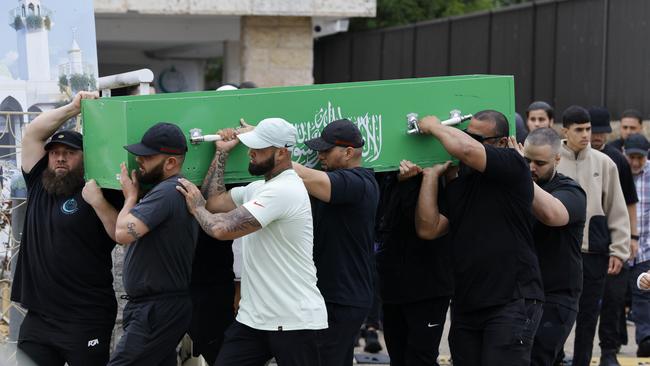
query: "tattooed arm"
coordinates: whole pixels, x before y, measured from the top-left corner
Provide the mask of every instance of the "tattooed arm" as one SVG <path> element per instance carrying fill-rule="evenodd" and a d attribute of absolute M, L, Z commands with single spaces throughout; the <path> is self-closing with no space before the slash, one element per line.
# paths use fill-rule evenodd
<path fill-rule="evenodd" d="M 134 216 L 130 213 L 131 209 L 136 205 L 139 192 L 138 184 L 135 171 L 132 171 L 130 178 L 125 163 L 121 164 L 120 182 L 125 199 L 124 205 L 118 215 L 115 227 L 115 239 L 118 244 L 125 245 L 131 244 L 150 231 L 149 228 L 139 219 Z"/>
<path fill-rule="evenodd" d="M 211 212 L 227 212 L 236 208 L 236 206 L 225 186 L 224 179 L 225 165 L 229 153 L 228 151 L 217 148 L 214 158 L 203 182 L 201 192 L 207 200 L 206 208 Z"/>
<path fill-rule="evenodd" d="M 197 187 L 185 179 L 179 179 L 179 184 L 176 189 L 184 195 L 189 210 L 199 223 L 204 231 L 209 235 L 220 240 L 232 240 L 246 235 L 263 228 L 257 220 L 245 207 L 241 206 L 226 213 L 220 213 L 212 214 L 206 208 L 206 201 Z"/>
<path fill-rule="evenodd" d="M 201 192 L 207 200 L 207 209 L 211 212 L 227 212 L 237 208 L 225 186 L 224 179 L 225 166 L 229 153 L 239 142 L 237 134 L 250 131 L 255 127 L 248 125 L 242 118 L 239 129 L 226 128 L 216 132 L 223 138 L 215 143 L 216 148 L 215 155 L 202 184 Z"/>
<path fill-rule="evenodd" d="M 194 215 L 204 231 L 209 235 L 220 240 L 232 240 L 249 234 L 262 228 L 261 224 L 252 215 L 245 207 L 241 206 L 227 213 L 222 213 L 212 214 L 204 207 L 198 207 Z"/>
<path fill-rule="evenodd" d="M 123 207 L 118 216 L 116 224 L 115 239 L 118 244 L 125 245 L 131 244 L 149 232 L 149 228 L 139 219 L 129 212 L 136 204 L 135 200 L 126 199 Z"/>

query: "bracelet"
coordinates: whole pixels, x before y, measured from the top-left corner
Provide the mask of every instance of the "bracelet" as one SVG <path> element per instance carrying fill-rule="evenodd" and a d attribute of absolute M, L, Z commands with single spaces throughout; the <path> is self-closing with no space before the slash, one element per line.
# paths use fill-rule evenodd
<path fill-rule="evenodd" d="M 629 236 L 631 237 L 630 238 L 638 241 L 639 239 L 639 235 L 635 235 L 633 234 Z"/>

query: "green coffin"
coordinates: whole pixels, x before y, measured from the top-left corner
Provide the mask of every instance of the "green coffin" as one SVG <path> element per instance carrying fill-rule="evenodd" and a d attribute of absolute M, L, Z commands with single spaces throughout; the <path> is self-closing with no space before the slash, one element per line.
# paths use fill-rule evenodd
<path fill-rule="evenodd" d="M 358 125 L 366 142 L 363 149 L 364 165 L 379 171 L 397 170 L 400 159 L 407 159 L 424 166 L 448 160 L 450 156 L 432 136 L 408 135 L 406 114 L 418 113 L 420 117 L 431 114 L 446 120 L 451 110 L 457 109 L 466 114 L 485 109 L 495 109 L 505 114 L 511 122 L 511 133 L 514 133 L 514 85 L 512 76 L 472 75 L 397 80 L 222 91 L 215 91 L 107 98 L 84 101 L 82 106 L 86 178 L 96 180 L 102 187 L 119 189 L 117 177 L 120 163 L 126 161 L 130 169 L 137 168 L 134 159 L 123 149 L 124 145 L 138 142 L 145 131 L 155 123 L 164 121 L 178 124 L 189 139 L 189 129 L 200 128 L 206 135 L 227 127 L 236 127 L 241 117 L 252 125 L 267 117 L 281 117 L 294 124 L 298 130 L 298 144 L 293 151 L 293 160 L 312 167 L 316 162 L 316 155 L 301 142 L 318 136 L 324 125 L 337 119 L 348 118 Z M 184 175 L 196 184 L 200 184 L 214 154 L 214 144 L 209 142 L 193 145 L 188 142 L 189 150 L 184 166 Z M 240 144 L 229 157 L 225 178 L 229 183 L 253 180 L 247 171 L 248 164 L 247 149 Z M 465 127 L 467 121 L 458 127 Z"/>

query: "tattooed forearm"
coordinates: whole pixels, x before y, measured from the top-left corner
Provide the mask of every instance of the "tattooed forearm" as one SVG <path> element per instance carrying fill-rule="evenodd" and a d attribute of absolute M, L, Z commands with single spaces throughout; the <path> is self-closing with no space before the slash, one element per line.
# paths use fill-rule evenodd
<path fill-rule="evenodd" d="M 201 188 L 201 192 L 206 199 L 209 197 L 217 195 L 226 191 L 224 180 L 225 165 L 229 153 L 217 150 L 214 158 L 209 168 Z"/>
<path fill-rule="evenodd" d="M 204 231 L 211 236 L 218 238 L 221 236 L 231 234 L 242 234 L 237 236 L 242 236 L 261 228 L 261 224 L 242 206 L 228 213 L 212 214 L 204 208 L 200 207 L 197 211 L 195 217 Z"/>
<path fill-rule="evenodd" d="M 140 238 L 141 236 L 135 229 L 136 224 L 132 222 L 128 222 L 126 226 L 127 226 L 127 232 L 132 236 L 134 240 L 133 239 L 134 242 Z"/>
<path fill-rule="evenodd" d="M 243 231 L 253 229 L 253 228 L 257 229 L 261 228 L 261 224 L 250 213 L 250 212 L 243 207 L 238 208 L 226 214 L 225 215 L 224 223 L 226 231 L 231 232 Z"/>

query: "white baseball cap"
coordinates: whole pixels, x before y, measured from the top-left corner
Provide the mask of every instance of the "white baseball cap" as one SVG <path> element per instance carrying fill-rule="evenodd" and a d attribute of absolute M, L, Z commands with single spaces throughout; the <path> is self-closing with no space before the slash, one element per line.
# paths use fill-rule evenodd
<path fill-rule="evenodd" d="M 296 141 L 297 131 L 295 127 L 282 118 L 268 118 L 259 122 L 253 131 L 240 134 L 237 136 L 242 143 L 248 147 L 254 149 L 261 149 L 273 146 L 276 147 L 289 147 L 295 145 Z"/>

